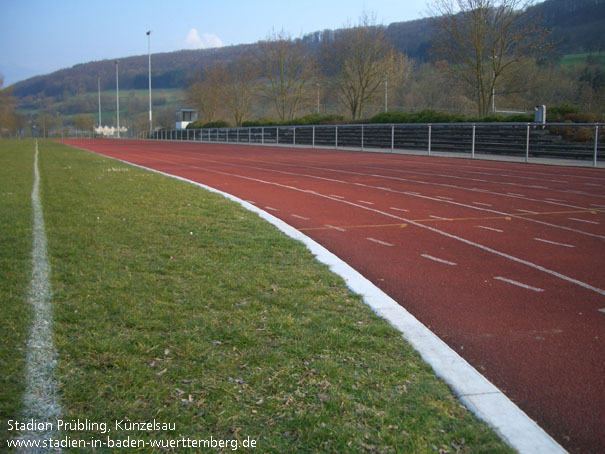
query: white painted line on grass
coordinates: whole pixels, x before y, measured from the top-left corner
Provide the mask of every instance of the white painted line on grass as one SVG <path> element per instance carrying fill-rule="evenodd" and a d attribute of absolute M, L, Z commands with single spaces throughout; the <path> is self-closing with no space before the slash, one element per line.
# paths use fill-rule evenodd
<path fill-rule="evenodd" d="M 444 264 L 452 266 L 456 266 L 457 264 L 453 262 L 438 258 L 435 257 L 427 254 L 421 254 L 421 256 L 427 259 Z"/>
<path fill-rule="evenodd" d="M 505 231 L 498 229 L 486 226 L 477 226 L 475 227 L 483 229 L 500 233 L 502 233 Z"/>
<path fill-rule="evenodd" d="M 38 144 L 36 140 L 34 160 L 34 182 L 31 196 L 33 217 L 32 260 L 32 275 L 30 283 L 28 300 L 33 309 L 33 320 L 27 344 L 26 361 L 25 389 L 23 397 L 23 419 L 32 420 L 43 423 L 44 430 L 30 430 L 22 433 L 20 438 L 34 442 L 59 438 L 55 423 L 61 416 L 62 411 L 58 398 L 55 371 L 58 356 L 53 341 L 52 318 L 52 293 L 50 281 L 51 270 L 48 258 L 46 234 L 41 201 L 39 192 L 40 176 L 38 168 Z M 44 452 L 59 452 L 62 450 L 58 449 Z M 33 452 L 26 449 L 22 452 Z"/>
<path fill-rule="evenodd" d="M 513 280 L 499 276 L 493 278 L 516 286 L 530 290 L 537 292 L 543 292 L 544 290 L 540 288 L 535 287 Z"/>
<path fill-rule="evenodd" d="M 444 379 L 463 403 L 477 416 L 488 423 L 507 443 L 521 454 L 568 454 L 562 447 L 497 388 L 424 325 L 394 300 L 345 262 L 310 238 L 274 216 L 230 194 L 188 179 L 127 162 L 122 162 L 192 184 L 236 202 L 269 222 L 290 237 L 305 244 L 318 260 L 328 266 L 332 272 L 342 277 L 352 291 L 362 296 L 365 303 L 402 333 L 403 337 L 417 350 L 422 357 L 433 369 L 438 376 Z"/>
<path fill-rule="evenodd" d="M 384 242 L 380 240 L 369 237 L 365 239 L 384 246 L 393 247 L 394 245 L 390 243 Z"/>
<path fill-rule="evenodd" d="M 338 231 L 345 232 L 346 230 L 342 228 L 327 224 L 325 224 L 325 226 L 331 229 L 337 230 Z"/>
<path fill-rule="evenodd" d="M 309 220 L 311 219 L 303 216 L 302 216 L 294 214 L 291 214 L 291 216 L 302 220 Z"/>
<path fill-rule="evenodd" d="M 567 219 L 579 222 L 587 223 L 589 224 L 600 225 L 600 222 L 592 221 L 576 218 L 569 218 Z"/>
<path fill-rule="evenodd" d="M 569 248 L 573 248 L 576 246 L 572 245 L 566 244 L 548 240 L 539 238 L 534 238 L 534 240 L 545 243 L 560 246 Z"/>

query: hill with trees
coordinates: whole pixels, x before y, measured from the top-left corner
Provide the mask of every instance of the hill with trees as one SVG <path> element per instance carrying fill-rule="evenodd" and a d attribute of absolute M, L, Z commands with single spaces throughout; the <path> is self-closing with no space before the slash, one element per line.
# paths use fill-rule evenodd
<path fill-rule="evenodd" d="M 509 79 L 504 78 L 493 90 L 498 101 L 514 107 L 533 104 L 529 97 L 559 104 L 570 102 L 587 106 L 591 110 L 595 110 L 605 85 L 601 53 L 605 50 L 605 0 L 547 0 L 528 8 L 526 16 L 551 32 L 550 41 L 555 44 L 532 64 L 527 62 L 519 68 L 519 74 Z M 441 69 L 447 64 L 434 49 L 438 30 L 433 17 L 413 21 L 397 22 L 381 27 L 384 37 L 394 49 L 411 61 L 406 74 L 400 82 L 408 84 L 406 90 L 398 89 L 393 95 L 390 105 L 400 108 L 437 108 L 462 111 L 474 109 L 469 101 L 474 95 L 449 79 Z M 81 64 L 17 83 L 9 88 L 19 110 L 31 116 L 71 116 L 95 113 L 97 85 L 100 79 L 101 91 L 115 90 L 115 60 L 104 60 Z M 152 55 L 152 85 L 160 94 L 162 89 L 186 89 L 213 67 L 233 65 L 242 54 L 254 59 L 262 59 L 262 43 L 201 50 L 186 50 Z M 303 53 L 313 55 L 317 73 L 328 79 L 334 74 L 334 55 L 326 51 L 326 43 L 335 43 L 349 31 L 342 29 L 317 31 L 295 40 Z M 147 54 L 118 59 L 121 92 L 147 89 L 148 80 L 147 67 Z M 324 89 L 321 94 L 322 113 L 345 113 L 334 106 L 340 102 Z M 250 111 L 255 116 L 271 116 L 270 106 L 257 106 Z M 579 66 L 565 65 L 568 54 L 586 54 L 581 57 Z M 521 77 L 533 82 L 522 92 L 512 89 Z M 133 110 L 145 110 L 135 95 L 131 92 L 129 103 Z M 166 103 L 162 94 L 154 98 L 154 106 Z M 103 104 L 110 105 L 110 101 L 104 99 Z"/>

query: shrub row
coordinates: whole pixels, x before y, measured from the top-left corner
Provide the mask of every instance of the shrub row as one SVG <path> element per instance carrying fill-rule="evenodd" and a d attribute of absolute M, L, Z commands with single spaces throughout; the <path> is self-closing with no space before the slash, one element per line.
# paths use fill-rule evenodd
<path fill-rule="evenodd" d="M 431 123 L 466 123 L 517 122 L 521 123 L 534 121 L 533 114 L 491 115 L 483 117 L 469 117 L 461 114 L 447 113 L 428 109 L 417 112 L 385 112 L 377 114 L 369 119 L 357 120 L 346 119 L 343 115 L 331 114 L 322 115 L 314 114 L 307 115 L 296 119 L 283 121 L 265 118 L 243 122 L 241 127 L 293 126 L 314 125 L 359 124 L 363 123 L 384 124 Z M 591 123 L 600 121 L 596 115 L 580 113 L 577 107 L 569 105 L 551 106 L 547 111 L 547 121 L 552 122 Z M 211 128 L 222 128 L 231 127 L 231 123 L 222 120 L 206 123 L 197 122 L 189 124 L 188 129 Z"/>

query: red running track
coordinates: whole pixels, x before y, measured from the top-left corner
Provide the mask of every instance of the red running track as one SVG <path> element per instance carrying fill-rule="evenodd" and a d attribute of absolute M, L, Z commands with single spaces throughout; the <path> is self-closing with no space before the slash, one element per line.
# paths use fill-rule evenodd
<path fill-rule="evenodd" d="M 339 256 L 406 308 L 483 374 L 571 453 L 605 453 L 605 175 L 602 170 L 452 159 L 336 151 L 208 144 L 96 140 L 65 141 L 65 143 L 206 184 L 251 202 L 297 228 Z"/>

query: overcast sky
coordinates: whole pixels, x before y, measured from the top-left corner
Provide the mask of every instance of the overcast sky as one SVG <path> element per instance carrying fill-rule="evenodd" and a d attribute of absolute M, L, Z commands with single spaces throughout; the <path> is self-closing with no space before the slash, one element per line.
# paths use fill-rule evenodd
<path fill-rule="evenodd" d="M 198 48 L 204 48 L 252 43 L 265 38 L 273 31 L 284 30 L 295 37 L 318 30 L 339 28 L 357 21 L 363 11 L 374 14 L 378 23 L 384 24 L 421 18 L 427 15 L 426 0 L 307 0 L 299 1 L 277 0 L 229 0 L 217 1 L 183 0 L 172 1 L 161 0 L 0 0 L 0 74 L 4 75 L 6 86 L 21 80 L 81 63 L 143 54 L 147 54 L 147 30 L 152 30 L 151 39 L 152 53 Z"/>

